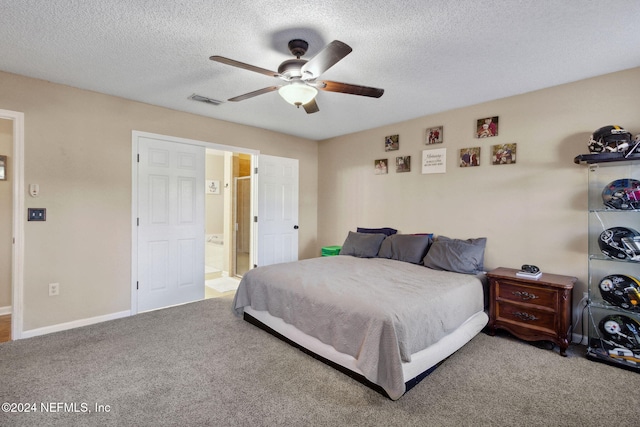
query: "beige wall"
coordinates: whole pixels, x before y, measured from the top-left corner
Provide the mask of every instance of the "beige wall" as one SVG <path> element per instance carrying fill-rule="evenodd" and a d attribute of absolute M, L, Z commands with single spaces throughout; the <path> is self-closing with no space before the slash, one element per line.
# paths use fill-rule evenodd
<path fill-rule="evenodd" d="M 13 168 L 13 122 L 10 120 L 0 119 L 0 155 L 7 156 L 7 181 L 0 181 L 0 308 L 11 306 L 12 286 L 11 278 L 12 264 L 12 211 L 13 203 L 12 199 L 13 191 L 13 181 L 11 176 Z"/>
<path fill-rule="evenodd" d="M 205 219 L 206 234 L 224 234 L 224 204 L 226 192 L 221 189 L 220 194 L 207 194 L 205 200 L 205 208 L 206 212 Z M 223 153 L 212 154 L 208 152 L 206 156 L 206 180 L 217 180 L 222 187 L 224 184 L 224 167 L 225 159 Z"/>
<path fill-rule="evenodd" d="M 536 264 L 544 271 L 579 277 L 574 301 L 580 300 L 587 284 L 587 168 L 573 163 L 575 155 L 588 153 L 587 143 L 590 133 L 603 125 L 618 124 L 635 134 L 640 132 L 640 68 L 626 71 L 455 110 L 323 141 L 319 145 L 319 186 L 318 233 L 320 246 L 343 243 L 348 231 L 359 227 L 395 227 L 404 233 L 431 232 L 457 238 L 488 237 L 485 266 L 490 269 L 500 266 L 517 268 L 524 263 Z M 421 175 L 421 151 L 432 148 L 447 148 L 446 174 Z M 490 145 L 517 143 L 517 164 L 496 166 L 490 163 Z M 390 166 L 389 175 L 374 175 L 374 160 L 388 158 L 391 165 L 396 156 L 412 157 L 412 170 L 408 173 L 397 173 Z M 483 139 L 474 138 L 476 119 L 499 115 L 499 136 Z M 458 167 L 459 149 L 481 146 L 481 166 L 472 168 Z M 444 125 L 444 144 L 427 146 L 423 143 L 425 128 Z M 399 133 L 401 146 L 398 151 L 384 152 L 383 137 Z"/>
<path fill-rule="evenodd" d="M 618 123 L 634 133 L 640 132 L 640 68 L 438 114 L 320 142 L 315 142 L 259 129 L 188 114 L 33 79 L 0 72 L 0 108 L 25 113 L 25 184 L 40 183 L 41 196 L 35 198 L 25 195 L 25 207 L 47 207 L 47 222 L 25 224 L 25 249 L 24 330 L 130 310 L 131 238 L 131 131 L 138 130 L 258 150 L 265 154 L 295 158 L 300 160 L 300 259 L 318 255 L 320 246 L 342 243 L 348 231 L 360 227 L 394 226 L 404 233 L 428 232 L 461 238 L 487 236 L 486 268 L 533 263 L 550 272 L 578 276 L 577 297 L 586 289 L 587 261 L 586 167 L 573 164 L 574 156 L 587 152 L 586 141 L 596 127 Z M 447 148 L 447 173 L 422 176 L 420 166 L 422 149 Z M 397 155 L 412 156 L 412 172 L 398 174 L 391 168 L 388 175 L 373 175 L 373 160 L 387 157 L 391 164 Z M 489 158 L 491 144 L 518 143 L 516 165 L 493 166 Z M 500 136 L 481 140 L 474 139 L 475 119 L 496 115 L 500 117 Z M 480 168 L 459 168 L 457 162 L 460 148 L 482 146 Z M 425 128 L 444 124 L 444 143 L 436 146 L 423 145 Z M 400 151 L 384 152 L 384 135 L 400 134 Z M 60 296 L 48 297 L 47 284 L 60 282 Z"/>
<path fill-rule="evenodd" d="M 0 108 L 25 113 L 25 184 L 40 184 L 40 196 L 36 199 L 25 194 L 25 207 L 47 208 L 47 222 L 25 224 L 24 327 L 25 331 L 46 326 L 130 310 L 131 238 L 131 172 L 132 130 L 149 132 L 258 150 L 265 154 L 299 159 L 300 167 L 300 232 L 300 258 L 312 256 L 317 252 L 317 142 L 264 130 L 184 113 L 7 73 L 0 72 Z M 60 296 L 48 297 L 49 282 L 60 282 Z"/>

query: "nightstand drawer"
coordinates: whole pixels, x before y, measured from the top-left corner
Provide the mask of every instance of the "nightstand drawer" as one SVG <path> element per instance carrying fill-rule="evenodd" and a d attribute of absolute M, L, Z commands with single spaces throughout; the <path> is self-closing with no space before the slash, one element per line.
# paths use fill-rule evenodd
<path fill-rule="evenodd" d="M 553 289 L 547 289 L 537 286 L 530 286 L 520 283 L 513 282 L 505 279 L 499 279 L 497 291 L 498 293 L 497 297 L 501 300 L 507 300 L 517 302 L 523 302 L 548 307 L 556 307 L 557 292 Z"/>
<path fill-rule="evenodd" d="M 540 310 L 524 307 L 520 305 L 503 302 L 498 302 L 496 309 L 496 320 L 506 322 L 517 324 L 522 326 L 552 333 L 556 330 L 556 313 L 551 311 Z"/>

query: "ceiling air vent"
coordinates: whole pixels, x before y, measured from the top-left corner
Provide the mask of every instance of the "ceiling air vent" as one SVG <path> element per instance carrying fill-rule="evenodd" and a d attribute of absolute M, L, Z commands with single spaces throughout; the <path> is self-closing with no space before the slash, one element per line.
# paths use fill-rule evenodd
<path fill-rule="evenodd" d="M 218 100 L 210 98 L 195 94 L 194 94 L 189 97 L 189 99 L 190 99 L 201 102 L 215 105 L 219 105 L 223 103 L 223 101 Z"/>

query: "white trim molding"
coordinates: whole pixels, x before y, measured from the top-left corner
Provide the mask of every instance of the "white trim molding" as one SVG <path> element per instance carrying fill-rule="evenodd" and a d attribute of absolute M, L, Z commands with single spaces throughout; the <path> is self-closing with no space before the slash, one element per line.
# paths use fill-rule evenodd
<path fill-rule="evenodd" d="M 3 306 L 5 307 L 0 307 L 0 316 L 4 315 L 8 315 L 12 314 L 12 307 L 10 306 Z"/>
<path fill-rule="evenodd" d="M 127 310 L 110 314 L 68 322 L 29 330 L 22 333 L 22 338 L 28 338 L 63 331 L 80 327 L 87 326 L 107 321 L 131 316 L 131 310 Z"/>
<path fill-rule="evenodd" d="M 24 275 L 24 230 L 25 206 L 24 166 L 25 122 L 24 113 L 6 110 L 0 110 L 0 118 L 13 121 L 13 164 L 10 170 L 13 181 L 13 208 L 12 231 L 13 235 L 12 264 L 12 310 L 11 334 L 13 341 L 22 338 L 23 319 Z"/>

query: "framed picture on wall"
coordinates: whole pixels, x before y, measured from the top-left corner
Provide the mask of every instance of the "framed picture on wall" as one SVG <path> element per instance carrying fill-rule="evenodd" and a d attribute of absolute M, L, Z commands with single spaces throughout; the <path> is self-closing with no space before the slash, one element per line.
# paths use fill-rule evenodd
<path fill-rule="evenodd" d="M 517 143 L 511 143 L 509 144 L 504 144 L 496 145 L 492 146 L 492 164 L 496 165 L 511 164 L 516 164 L 516 153 Z"/>
<path fill-rule="evenodd" d="M 377 175 L 388 174 L 388 159 L 379 159 L 374 161 L 374 174 Z"/>
<path fill-rule="evenodd" d="M 480 165 L 480 153 L 481 147 L 472 147 L 468 148 L 464 148 L 460 150 L 460 167 L 472 167 Z"/>
<path fill-rule="evenodd" d="M 0 180 L 7 180 L 7 156 L 0 156 Z"/>
<path fill-rule="evenodd" d="M 446 173 L 446 148 L 441 148 L 437 149 L 422 150 L 422 174 Z"/>
<path fill-rule="evenodd" d="M 476 123 L 476 137 L 479 138 L 493 137 L 498 135 L 498 115 L 497 116 L 478 119 Z"/>
<path fill-rule="evenodd" d="M 385 151 L 394 151 L 399 149 L 399 135 L 391 135 L 385 137 Z"/>
<path fill-rule="evenodd" d="M 212 194 L 219 195 L 220 193 L 220 181 L 218 180 L 206 180 L 206 194 Z"/>
<path fill-rule="evenodd" d="M 443 143 L 443 126 L 439 126 L 437 127 L 427 128 L 425 134 L 425 144 L 429 145 L 432 144 Z"/>
<path fill-rule="evenodd" d="M 411 156 L 398 156 L 400 157 L 396 157 L 396 171 L 397 173 L 406 172 L 410 172 L 411 170 Z"/>

